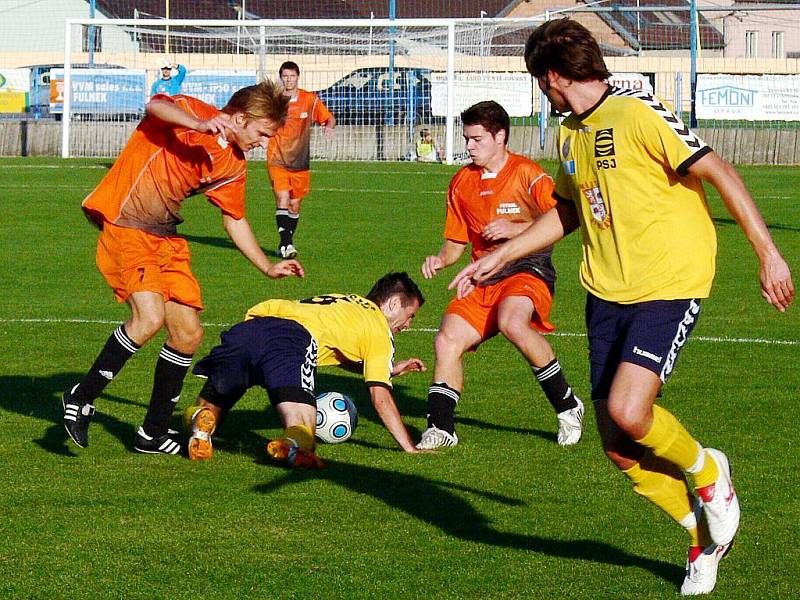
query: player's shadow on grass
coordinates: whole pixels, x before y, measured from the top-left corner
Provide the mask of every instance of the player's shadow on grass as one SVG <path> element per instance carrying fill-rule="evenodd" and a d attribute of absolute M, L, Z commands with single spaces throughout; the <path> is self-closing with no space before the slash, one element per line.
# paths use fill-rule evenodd
<path fill-rule="evenodd" d="M 193 235 L 189 234 L 188 235 L 180 234 L 183 237 L 191 243 L 195 243 L 213 247 L 228 249 L 235 249 L 236 247 L 232 241 L 227 237 Z M 268 256 L 282 259 L 278 254 L 276 250 L 269 250 L 261 246 L 262 251 Z"/>
<path fill-rule="evenodd" d="M 517 499 L 440 480 L 434 480 L 419 476 L 367 466 L 328 460 L 326 469 L 319 471 L 288 471 L 271 482 L 255 486 L 254 490 L 262 494 L 280 493 L 283 487 L 302 479 L 322 479 L 333 482 L 358 494 L 368 495 L 425 523 L 429 524 L 458 539 L 499 547 L 530 551 L 545 555 L 624 567 L 635 567 L 646 570 L 667 581 L 679 584 L 685 571 L 677 565 L 632 554 L 607 543 L 591 539 L 559 540 L 523 533 L 501 531 L 494 528 L 488 519 L 463 498 L 462 494 L 474 494 L 507 506 L 518 506 L 524 504 Z"/>
<path fill-rule="evenodd" d="M 796 232 L 800 231 L 800 227 L 788 225 L 780 224 L 773 224 L 767 223 L 768 229 L 773 230 L 779 230 Z M 719 217 L 713 217 L 712 220 L 715 224 L 722 225 L 729 225 L 738 226 L 735 220 L 731 218 Z"/>
<path fill-rule="evenodd" d="M 75 456 L 76 451 L 80 451 L 68 437 L 62 423 L 63 413 L 61 399 L 62 393 L 82 378 L 84 374 L 67 372 L 44 376 L 0 376 L 0 408 L 27 417 L 43 421 L 48 424 L 40 437 L 31 441 L 48 452 L 65 456 Z M 138 405 L 139 403 L 120 397 L 109 394 L 103 394 L 96 403 L 98 409 L 93 418 L 90 432 L 99 428 L 104 428 L 126 446 L 133 448 L 135 432 L 138 426 L 119 420 L 107 407 L 119 404 Z M 142 419 L 147 406 L 142 406 Z"/>

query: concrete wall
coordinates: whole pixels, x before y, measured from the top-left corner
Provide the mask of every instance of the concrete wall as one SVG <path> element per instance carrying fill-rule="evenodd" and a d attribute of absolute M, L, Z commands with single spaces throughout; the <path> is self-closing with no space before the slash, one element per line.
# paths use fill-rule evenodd
<path fill-rule="evenodd" d="M 800 165 L 800 133 L 795 129 L 697 129 L 697 134 L 725 159 L 735 164 Z M 312 155 L 315 159 L 330 160 L 401 160 L 413 149 L 406 128 L 401 126 L 345 126 L 339 126 L 335 140 L 328 140 L 321 135 L 315 135 L 312 140 Z M 53 121 L 0 121 L 0 156 L 46 156 L 57 157 L 61 155 L 61 124 Z M 72 123 L 70 153 L 77 157 L 114 158 L 122 148 L 137 123 Z M 548 130 L 544 149 L 539 149 L 539 129 L 532 126 L 515 126 L 512 131 L 509 149 L 537 159 L 556 159 L 555 129 Z M 444 140 L 444 125 L 430 126 L 435 139 Z M 254 159 L 263 158 L 263 153 L 250 155 Z M 108 148 L 101 155 L 97 148 Z"/>

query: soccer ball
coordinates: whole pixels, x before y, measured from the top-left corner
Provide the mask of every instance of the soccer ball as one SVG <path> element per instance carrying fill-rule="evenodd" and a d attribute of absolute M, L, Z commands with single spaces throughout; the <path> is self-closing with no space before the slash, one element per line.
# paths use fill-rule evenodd
<path fill-rule="evenodd" d="M 316 418 L 316 437 L 323 442 L 334 444 L 343 442 L 350 438 L 358 422 L 358 416 L 356 408 L 351 399 L 346 395 L 336 392 L 327 392 L 317 395 L 316 400 L 317 405 Z"/>

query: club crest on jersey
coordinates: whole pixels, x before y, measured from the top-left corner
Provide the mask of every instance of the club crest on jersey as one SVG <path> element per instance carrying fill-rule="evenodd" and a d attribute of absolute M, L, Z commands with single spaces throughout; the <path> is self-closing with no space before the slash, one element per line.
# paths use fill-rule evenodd
<path fill-rule="evenodd" d="M 306 111 L 300 113 L 299 118 L 303 119 L 308 118 L 308 112 Z"/>
<path fill-rule="evenodd" d="M 585 186 L 581 186 L 581 190 L 584 196 L 587 200 L 594 220 L 594 224 L 601 229 L 605 229 L 609 227 L 611 223 L 611 217 L 599 186 L 590 184 Z"/>
<path fill-rule="evenodd" d="M 613 129 L 609 128 L 610 129 L 602 129 L 597 131 L 595 138 L 595 157 L 606 157 L 615 155 L 615 151 L 613 133 Z"/>
<path fill-rule="evenodd" d="M 569 155 L 571 142 L 571 138 L 567 137 L 563 142 L 561 150 L 562 158 L 566 160 Z"/>

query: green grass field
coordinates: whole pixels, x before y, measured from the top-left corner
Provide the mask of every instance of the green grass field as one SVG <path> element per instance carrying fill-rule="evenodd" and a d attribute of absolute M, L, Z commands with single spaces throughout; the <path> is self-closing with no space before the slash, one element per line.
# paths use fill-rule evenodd
<path fill-rule="evenodd" d="M 564 450 L 555 443 L 555 419 L 524 361 L 504 339 L 494 339 L 466 359 L 466 390 L 456 416 L 461 445 L 438 454 L 404 455 L 381 425 L 357 376 L 333 369 L 320 370 L 317 389 L 348 392 L 358 405 L 361 421 L 351 442 L 319 449 L 330 468 L 320 472 L 290 472 L 264 463 L 263 445 L 280 428 L 262 390 L 250 390 L 216 437 L 217 453 L 209 463 L 134 453 L 134 433 L 144 417 L 160 337 L 139 353 L 99 399 L 88 450 L 69 444 L 61 424 L 60 393 L 82 376 L 116 324 L 127 318 L 127 308 L 116 304 L 94 266 L 95 232 L 78 209 L 81 200 L 104 174 L 109 161 L 1 159 L 0 192 L 8 220 L 3 231 L 3 274 L 0 286 L 0 452 L 4 466 L 0 470 L 0 598 L 240 599 L 245 598 L 670 598 L 679 596 L 687 539 L 679 527 L 631 491 L 629 483 L 603 456 L 590 409 L 584 439 L 578 446 Z M 731 458 L 744 516 L 736 546 L 722 565 L 715 598 L 797 598 L 798 424 L 800 417 L 800 306 L 782 316 L 760 299 L 757 263 L 742 233 L 715 197 L 711 200 L 720 239 L 718 278 L 662 401 L 704 443 L 724 449 Z M 396 336 L 397 357 L 418 356 L 431 365 L 433 333 L 450 294 L 445 289 L 455 268 L 428 282 L 418 274 L 423 257 L 439 249 L 444 215 L 443 191 L 455 169 L 439 165 L 317 163 L 296 240 L 308 275 L 302 280 L 271 281 L 260 276 L 236 251 L 224 233 L 218 211 L 199 198 L 185 203 L 182 232 L 190 241 L 207 308 L 203 315 L 207 335 L 198 357 L 210 349 L 226 326 L 239 321 L 248 307 L 268 297 L 299 298 L 330 291 L 366 293 L 374 280 L 389 270 L 406 270 L 416 276 L 428 300 L 411 329 Z M 555 259 L 561 275 L 553 314 L 560 331 L 550 339 L 579 394 L 588 398 L 588 372 L 582 320 L 584 295 L 577 281 L 579 238 L 573 235 L 558 245 Z M 792 168 L 749 168 L 741 170 L 800 285 L 800 171 Z M 262 164 L 251 164 L 248 216 L 265 248 L 275 251 L 274 207 Z M 424 428 L 428 373 L 407 375 L 395 382 L 398 405 L 415 438 Z M 202 382 L 189 375 L 179 408 L 193 402 Z"/>

